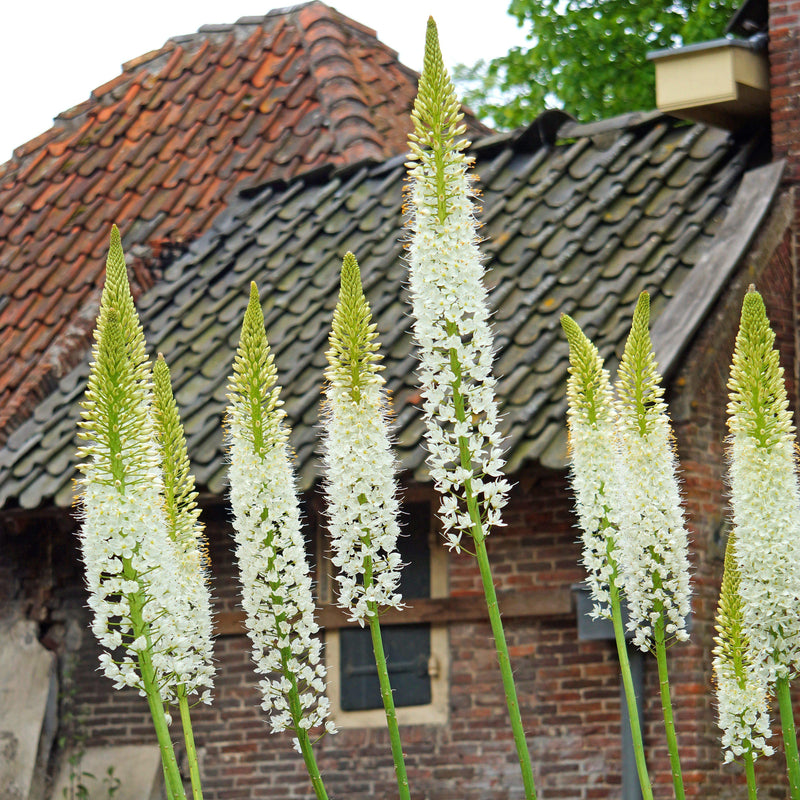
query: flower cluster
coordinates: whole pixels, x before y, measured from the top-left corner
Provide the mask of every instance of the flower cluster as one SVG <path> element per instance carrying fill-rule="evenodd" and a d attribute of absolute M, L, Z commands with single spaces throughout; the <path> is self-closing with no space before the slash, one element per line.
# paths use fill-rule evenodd
<path fill-rule="evenodd" d="M 684 640 L 688 638 L 686 627 L 690 596 L 688 552 L 688 535 L 684 523 L 676 474 L 676 462 L 670 425 L 649 334 L 649 296 L 642 292 L 635 308 L 631 329 L 618 372 L 617 393 L 617 439 L 618 453 L 616 505 L 619 528 L 617 540 L 620 550 L 621 576 L 630 615 L 629 627 L 634 633 L 634 643 L 642 649 L 649 649 L 656 624 L 664 616 L 666 637 Z"/>
<path fill-rule="evenodd" d="M 327 355 L 324 453 L 329 524 L 334 550 L 332 561 L 338 570 L 338 604 L 363 626 L 366 617 L 376 613 L 380 607 L 401 607 L 401 598 L 398 592 L 400 559 L 396 544 L 399 531 L 397 521 L 398 505 L 386 410 L 387 402 L 380 370 L 377 336 L 368 304 L 362 290 L 358 264 L 352 253 L 347 253 L 343 261 L 339 299 L 334 314 Z"/>
<path fill-rule="evenodd" d="M 190 632 L 205 624 L 197 616 L 210 615 L 207 597 L 192 604 L 173 578 L 180 573 L 182 555 L 168 532 L 160 454 L 153 421 L 151 376 L 142 329 L 131 297 L 119 233 L 115 226 L 112 230 L 106 278 L 93 348 L 93 361 L 83 406 L 81 436 L 87 443 L 80 451 L 82 477 L 79 482 L 82 523 L 80 537 L 93 618 L 92 631 L 107 651 L 100 658 L 105 673 L 118 687 L 133 686 L 145 693 L 142 666 L 143 653 L 151 662 L 163 701 L 174 702 L 176 684 L 196 692 L 211 686 L 210 641 L 197 648 Z M 122 647 L 124 653 L 111 653 Z M 210 701 L 207 691 L 202 699 Z"/>
<path fill-rule="evenodd" d="M 208 582 L 208 553 L 203 528 L 199 520 L 200 511 L 196 503 L 197 493 L 194 487 L 194 478 L 191 474 L 185 438 L 172 390 L 169 368 L 160 353 L 153 368 L 153 412 L 156 442 L 159 448 L 168 534 L 177 547 L 178 571 L 171 577 L 175 588 L 190 608 L 186 626 L 179 632 L 182 638 L 182 673 L 193 675 L 193 683 L 184 687 L 189 694 L 200 686 L 207 687 L 202 696 L 203 702 L 210 702 L 210 689 L 213 685 L 211 600 Z"/>
<path fill-rule="evenodd" d="M 717 691 L 719 726 L 723 732 L 722 743 L 726 763 L 746 754 L 770 756 L 775 751 L 765 742 L 771 735 L 769 724 L 767 687 L 743 629 L 742 602 L 739 591 L 741 581 L 736 554 L 735 532 L 730 534 L 726 550 L 724 570 L 716 621 L 716 631 L 713 665 Z"/>
<path fill-rule="evenodd" d="M 615 510 L 612 506 L 614 496 L 613 481 L 616 469 L 615 425 L 616 415 L 609 375 L 596 348 L 583 333 L 575 321 L 563 314 L 560 320 L 570 347 L 570 364 L 567 390 L 569 442 L 572 481 L 583 542 L 583 561 L 593 599 L 592 617 L 610 617 L 609 584 L 617 579 L 617 559 Z"/>
<path fill-rule="evenodd" d="M 470 161 L 463 152 L 469 142 L 456 140 L 465 130 L 454 87 L 443 65 L 435 24 L 429 19 L 423 70 L 412 116 L 414 131 L 409 138 L 410 219 L 411 241 L 409 247 L 410 285 L 414 317 L 414 331 L 420 354 L 420 368 L 430 472 L 443 497 L 440 514 L 449 547 L 459 549 L 463 533 L 469 533 L 477 521 L 467 511 L 473 501 L 480 510 L 483 530 L 501 524 L 501 511 L 510 485 L 501 477 L 503 465 L 494 380 L 492 373 L 493 345 L 476 230 Z"/>
<path fill-rule="evenodd" d="M 231 495 L 243 604 L 257 672 L 265 677 L 260 682 L 263 698 L 262 708 L 269 713 L 273 733 L 291 728 L 298 732 L 324 725 L 329 732 L 335 729 L 329 717 L 329 703 L 324 694 L 326 670 L 323 663 L 303 537 L 300 528 L 299 508 L 288 451 L 288 432 L 283 423 L 285 413 L 280 407 L 277 374 L 267 341 L 262 310 L 255 284 L 251 284 L 251 292 L 229 386 L 228 427 Z"/>
<path fill-rule="evenodd" d="M 762 298 L 751 288 L 744 300 L 728 386 L 730 393 L 728 411 L 731 503 L 737 536 L 737 559 L 744 631 L 757 660 L 765 666 L 767 685 L 772 685 L 778 677 L 789 677 L 797 670 L 800 659 L 800 618 L 797 613 L 800 596 L 800 491 L 798 487 L 794 434 L 782 370 Z"/>

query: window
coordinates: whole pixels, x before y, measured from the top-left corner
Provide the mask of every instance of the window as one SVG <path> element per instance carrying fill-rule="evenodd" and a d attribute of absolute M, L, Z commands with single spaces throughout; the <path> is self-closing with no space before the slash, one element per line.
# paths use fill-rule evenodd
<path fill-rule="evenodd" d="M 401 724 L 424 723 L 444 723 L 447 719 L 447 679 L 449 671 L 446 626 L 423 620 L 419 611 L 415 615 L 414 600 L 447 596 L 446 552 L 436 532 L 431 502 L 425 497 L 414 498 L 413 494 L 404 502 L 398 546 L 404 566 L 401 575 L 400 591 L 408 607 L 399 613 L 390 610 L 382 620 L 381 631 L 398 717 Z M 385 721 L 369 629 L 347 622 L 344 616 L 332 623 L 333 615 L 326 614 L 325 636 L 329 694 L 335 721 L 341 728 L 383 726 Z M 319 591 L 324 604 L 334 602 L 335 581 L 330 576 L 329 543 L 320 525 L 318 564 L 322 565 L 319 576 Z"/>

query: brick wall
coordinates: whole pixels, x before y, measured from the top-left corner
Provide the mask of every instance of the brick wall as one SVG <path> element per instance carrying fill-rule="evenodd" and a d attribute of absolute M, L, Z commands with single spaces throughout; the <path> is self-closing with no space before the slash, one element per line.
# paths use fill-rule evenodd
<path fill-rule="evenodd" d="M 619 680 L 615 650 L 612 642 L 578 642 L 574 619 L 508 619 L 505 624 L 541 797 L 580 800 L 620 796 L 620 723 Z M 407 726 L 401 731 L 415 797 L 436 800 L 510 800 L 522 794 L 488 622 L 451 625 L 450 726 Z M 89 631 L 72 533 L 64 519 L 33 520 L 4 535 L 4 551 L 17 563 L 15 584 L 6 586 L 7 596 L 40 598 L 25 607 L 41 619 L 45 642 L 62 654 L 62 663 L 73 663 L 73 692 L 87 744 L 119 744 L 152 741 L 144 701 L 133 691 L 114 691 L 108 681 L 96 673 L 98 651 Z M 720 770 L 709 685 L 710 616 L 715 605 L 721 563 L 713 542 L 719 527 L 721 486 L 719 469 L 692 455 L 708 454 L 720 461 L 717 385 L 698 398 L 690 421 L 679 423 L 679 442 L 689 430 L 695 443 L 681 447 L 695 546 L 696 594 L 693 642 L 670 651 L 677 726 L 686 769 L 687 797 L 700 797 L 741 782 L 740 769 Z M 214 704 L 193 713 L 207 800 L 312 797 L 301 760 L 290 747 L 289 736 L 269 735 L 250 664 L 248 640 L 243 635 L 218 638 L 215 649 L 218 673 Z M 529 469 L 519 475 L 505 529 L 488 537 L 489 550 L 500 588 L 560 588 L 580 580 L 579 548 L 565 476 Z M 317 755 L 331 798 L 392 798 L 396 796 L 388 739 L 384 729 L 343 731 L 318 743 Z M 657 691 L 655 663 L 648 657 L 645 669 L 647 692 L 645 734 L 657 798 L 672 797 Z M 218 610 L 233 611 L 237 605 L 230 537 L 223 509 L 208 514 Z M 471 559 L 463 556 L 450 559 L 451 589 L 460 595 L 480 592 L 479 576 Z M 764 798 L 784 796 L 771 790 L 765 782 Z M 774 786 L 784 785 L 779 771 Z"/>
<path fill-rule="evenodd" d="M 688 797 L 723 797 L 743 792 L 743 773 L 738 765 L 721 766 L 711 680 L 712 627 L 721 573 L 726 519 L 724 457 L 726 382 L 743 293 L 749 281 L 757 282 L 778 335 L 790 388 L 794 396 L 794 318 L 790 236 L 782 233 L 760 248 L 760 260 L 747 264 L 713 312 L 674 379 L 668 398 L 674 421 L 692 542 L 694 585 L 692 640 L 671 648 L 669 658 L 676 722 Z M 617 660 L 613 642 L 579 642 L 574 618 L 508 618 L 505 624 L 541 800 L 616 800 L 620 794 L 620 708 Z M 98 652 L 89 628 L 73 524 L 67 511 L 35 515 L 5 514 L 0 520 L 0 609 L 14 609 L 40 623 L 43 643 L 60 654 L 64 684 L 74 704 L 87 745 L 139 743 L 154 740 L 143 700 L 133 691 L 116 692 L 96 671 Z M 451 624 L 450 724 L 405 726 L 402 734 L 410 781 L 418 800 L 514 800 L 522 794 L 488 623 Z M 197 709 L 193 716 L 207 800 L 312 797 L 300 757 L 290 748 L 289 735 L 271 737 L 261 709 L 246 636 L 228 635 L 216 640 L 218 676 L 213 707 Z M 578 536 L 565 474 L 530 467 L 517 475 L 504 529 L 492 533 L 487 542 L 499 589 L 561 589 L 581 580 Z M 397 796 L 386 730 L 347 730 L 322 740 L 315 750 L 331 797 L 379 800 Z M 217 611 L 236 612 L 238 603 L 227 508 L 210 505 L 203 513 L 209 527 Z M 672 797 L 654 659 L 646 657 L 645 742 L 657 799 Z M 476 566 L 468 556 L 449 557 L 450 594 L 464 597 L 482 593 Z M 760 797 L 770 800 L 786 797 L 784 766 L 780 754 L 759 765 Z"/>
<path fill-rule="evenodd" d="M 773 154 L 774 158 L 788 158 L 790 167 L 785 179 L 794 185 L 800 178 L 800 97 L 800 2 L 796 0 L 769 0 L 769 43 L 771 107 Z"/>

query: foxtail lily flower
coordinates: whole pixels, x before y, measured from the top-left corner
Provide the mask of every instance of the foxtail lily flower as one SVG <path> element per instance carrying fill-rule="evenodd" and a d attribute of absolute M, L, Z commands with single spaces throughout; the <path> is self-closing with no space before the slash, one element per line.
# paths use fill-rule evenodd
<path fill-rule="evenodd" d="M 501 513 L 510 486 L 502 476 L 503 465 L 495 389 L 496 382 L 492 373 L 493 343 L 475 219 L 473 178 L 469 172 L 472 160 L 463 153 L 470 142 L 459 138 L 466 130 L 454 88 L 443 65 L 435 25 L 429 21 L 424 64 L 412 117 L 415 131 L 408 137 L 411 154 L 408 166 L 410 197 L 408 226 L 412 234 L 408 252 L 415 335 L 418 346 L 430 473 L 441 496 L 440 518 L 449 547 L 459 550 L 463 533 L 470 533 L 476 521 L 468 509 L 471 504 L 478 508 L 485 536 L 493 526 L 502 524 Z"/>
<path fill-rule="evenodd" d="M 621 577 L 630 615 L 630 627 L 634 632 L 634 643 L 644 650 L 651 648 L 655 627 L 663 617 L 665 638 L 688 639 L 686 628 L 690 595 L 688 551 L 688 535 L 684 523 L 676 474 L 677 465 L 672 434 L 649 334 L 649 295 L 642 293 L 637 303 L 630 332 L 618 373 L 617 391 L 618 487 L 617 499 Z"/>
<path fill-rule="evenodd" d="M 208 570 L 209 566 L 208 547 L 199 518 L 200 512 L 196 502 L 197 494 L 190 467 L 183 428 L 172 391 L 169 367 L 160 353 L 153 368 L 154 401 L 153 406 L 156 442 L 160 452 L 168 533 L 177 547 L 179 571 L 171 577 L 178 592 L 189 603 L 190 612 L 180 633 L 185 643 L 183 650 L 184 671 L 193 675 L 192 683 L 183 685 L 189 695 L 200 687 L 206 687 L 201 696 L 204 702 L 210 702 L 210 689 L 213 685 L 214 668 L 212 661 L 212 620 Z"/>
<path fill-rule="evenodd" d="M 399 532 L 395 467 L 390 444 L 386 398 L 375 325 L 371 323 L 371 313 L 362 289 L 358 265 L 352 253 L 346 253 L 343 262 L 339 300 L 335 310 L 329 342 L 325 412 L 324 456 L 329 525 L 334 550 L 333 563 L 338 569 L 338 604 L 363 627 L 366 618 L 377 613 L 379 608 L 402 606 L 398 588 L 401 564 L 396 545 Z"/>
<path fill-rule="evenodd" d="M 104 672 L 118 687 L 133 686 L 146 694 L 148 682 L 157 685 L 163 702 L 174 703 L 177 684 L 202 692 L 206 701 L 213 671 L 205 659 L 205 646 L 195 650 L 185 631 L 197 630 L 197 609 L 174 579 L 181 571 L 181 553 L 169 533 L 165 511 L 161 453 L 157 444 L 153 419 L 151 373 L 143 333 L 130 292 L 119 232 L 113 227 L 89 379 L 83 406 L 81 436 L 87 443 L 80 451 L 82 477 L 79 482 L 82 523 L 80 537 L 93 620 L 92 631 L 106 650 L 100 658 Z"/>
<path fill-rule="evenodd" d="M 768 694 L 763 672 L 759 667 L 743 629 L 743 606 L 739 591 L 741 578 L 737 561 L 735 535 L 733 531 L 729 537 L 726 550 L 724 570 L 716 621 L 716 632 L 713 665 L 716 684 L 719 726 L 723 732 L 722 743 L 726 763 L 742 756 L 749 759 L 772 755 L 774 749 L 765 742 L 771 736 L 768 711 Z"/>
<path fill-rule="evenodd" d="M 728 410 L 731 503 L 737 536 L 736 548 L 744 632 L 752 648 L 766 667 L 768 684 L 772 685 L 777 677 L 787 677 L 796 673 L 800 659 L 800 498 L 798 485 L 794 431 L 778 352 L 774 347 L 775 336 L 769 324 L 762 297 L 751 288 L 745 296 L 728 386 L 731 395 Z"/>
<path fill-rule="evenodd" d="M 618 554 L 613 485 L 616 468 L 615 430 L 616 414 L 610 378 L 597 349 L 588 339 L 574 320 L 562 314 L 561 322 L 570 346 L 570 364 L 567 390 L 569 442 L 572 481 L 583 542 L 583 560 L 593 600 L 592 616 L 610 618 L 609 584 L 616 579 Z"/>
<path fill-rule="evenodd" d="M 269 350 L 257 288 L 253 283 L 229 387 L 227 422 L 230 459 L 231 500 L 244 609 L 257 672 L 261 674 L 262 706 L 269 714 L 273 733 L 290 728 L 300 734 L 318 726 L 335 731 L 329 717 L 329 702 L 324 693 L 326 670 L 322 661 L 311 583 L 300 525 L 299 507 L 289 455 L 288 437 L 273 358 Z"/>

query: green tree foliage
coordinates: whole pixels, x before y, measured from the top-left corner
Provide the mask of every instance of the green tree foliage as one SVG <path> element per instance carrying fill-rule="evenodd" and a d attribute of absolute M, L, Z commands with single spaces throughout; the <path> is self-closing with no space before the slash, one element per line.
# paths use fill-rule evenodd
<path fill-rule="evenodd" d="M 489 61 L 479 60 L 474 66 L 458 65 L 454 71 L 454 77 L 467 105 L 498 128 L 508 129 L 530 122 L 547 107 L 560 107 L 583 122 L 636 110 L 651 109 L 655 104 L 654 67 L 645 57 L 651 51 L 719 38 L 740 0 L 516 0 L 511 0 L 508 12 L 517 18 L 519 26 L 528 29 L 529 48 L 515 47 L 506 55 Z"/>

